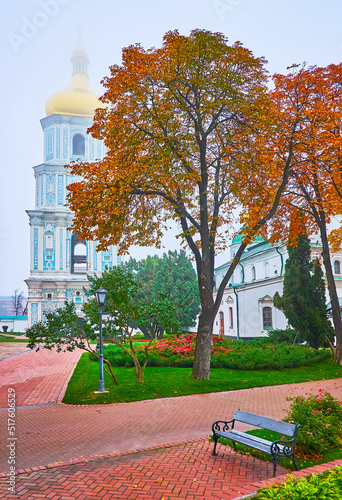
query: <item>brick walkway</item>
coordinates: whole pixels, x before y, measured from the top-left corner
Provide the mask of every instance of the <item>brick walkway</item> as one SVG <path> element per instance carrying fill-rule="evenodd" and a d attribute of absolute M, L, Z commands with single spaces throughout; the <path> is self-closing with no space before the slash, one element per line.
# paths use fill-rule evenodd
<path fill-rule="evenodd" d="M 75 406 L 56 404 L 16 409 L 16 468 L 22 471 L 16 479 L 16 495 L 21 499 L 48 498 L 52 500 L 93 499 L 108 500 L 114 498 L 147 500 L 179 498 L 189 500 L 219 499 L 229 500 L 255 490 L 255 484 L 272 476 L 272 466 L 249 456 L 241 456 L 222 446 L 218 457 L 210 456 L 211 446 L 207 442 L 212 422 L 218 418 L 230 418 L 237 407 L 267 416 L 281 419 L 288 405 L 285 397 L 317 391 L 321 386 L 342 400 L 341 379 L 327 381 L 260 388 L 102 406 Z M 0 395 L 5 406 L 8 386 L 16 388 L 17 406 L 47 403 L 60 400 L 68 378 L 71 373 L 80 353 L 57 353 L 43 350 L 18 355 L 0 362 Z M 7 411 L 3 409 L 0 413 L 0 436 L 6 436 L 0 446 L 0 473 L 8 474 L 6 441 L 7 431 Z M 0 499 L 14 497 L 7 492 L 7 479 L 3 478 Z"/>
<path fill-rule="evenodd" d="M 24 352 L 28 350 L 26 343 L 22 342 L 0 342 L 0 361 L 10 356 Z"/>
<path fill-rule="evenodd" d="M 272 465 L 233 452 L 224 447 L 220 447 L 218 456 L 213 458 L 210 454 L 212 447 L 205 438 L 194 442 L 127 455 L 114 457 L 108 457 L 81 464 L 75 464 L 27 474 L 21 474 L 17 480 L 16 490 L 20 499 L 46 498 L 63 499 L 80 498 L 143 500 L 150 499 L 174 499 L 181 498 L 201 500 L 207 499 L 214 500 L 233 498 L 247 491 L 244 484 L 256 482 L 272 476 Z M 38 493 L 43 496 L 34 497 L 33 494 Z M 279 473 L 285 470 L 279 468 Z"/>
<path fill-rule="evenodd" d="M 23 406 L 54 402 L 59 402 L 63 398 L 67 383 L 75 367 L 82 352 L 80 349 L 73 352 L 59 353 L 44 349 L 37 351 L 39 352 L 28 350 L 25 343 L 18 344 L 13 343 L 13 351 L 25 346 L 25 351 L 20 354 L 1 360 L 0 369 L 0 408 L 7 407 L 7 392 L 9 387 L 14 388 L 16 392 L 16 406 Z"/>

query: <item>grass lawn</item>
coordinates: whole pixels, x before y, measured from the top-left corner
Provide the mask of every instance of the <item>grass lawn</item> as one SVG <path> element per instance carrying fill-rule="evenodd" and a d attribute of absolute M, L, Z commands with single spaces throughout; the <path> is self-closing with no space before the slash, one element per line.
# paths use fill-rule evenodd
<path fill-rule="evenodd" d="M 19 339 L 12 336 L 17 334 L 8 334 L 4 335 L 0 334 L 0 342 L 18 342 L 23 343 L 23 342 L 27 343 L 30 341 L 27 339 Z"/>
<path fill-rule="evenodd" d="M 342 377 L 342 366 L 335 364 L 330 359 L 308 366 L 278 370 L 249 370 L 211 369 L 210 380 L 199 381 L 190 379 L 192 368 L 147 367 L 145 371 L 145 383 L 141 385 L 136 382 L 133 368 L 115 367 L 113 370 L 120 384 L 116 387 L 105 372 L 106 394 L 95 394 L 94 391 L 98 389 L 99 373 L 99 364 L 89 360 L 89 353 L 84 353 L 81 357 L 68 385 L 63 402 L 71 404 L 103 404 L 144 400 L 195 394 L 235 390 L 243 388 L 247 388 L 303 382 L 311 380 L 322 380 Z"/>

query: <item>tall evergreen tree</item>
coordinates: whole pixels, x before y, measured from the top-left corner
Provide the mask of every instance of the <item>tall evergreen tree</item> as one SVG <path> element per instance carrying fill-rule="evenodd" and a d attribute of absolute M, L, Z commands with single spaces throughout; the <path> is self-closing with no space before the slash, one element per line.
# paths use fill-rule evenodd
<path fill-rule="evenodd" d="M 324 342 L 326 335 L 332 331 L 332 328 L 326 314 L 325 295 L 325 286 L 321 269 L 318 260 L 312 263 L 310 259 L 310 242 L 306 233 L 302 233 L 297 238 L 296 246 L 292 244 L 287 245 L 289 256 L 285 268 L 283 294 L 281 297 L 277 292 L 274 297 L 274 305 L 284 313 L 289 323 L 296 331 L 299 337 L 307 341 L 311 347 L 318 349 Z"/>
<path fill-rule="evenodd" d="M 156 297 L 161 293 L 165 294 L 170 302 L 176 307 L 176 317 L 183 329 L 187 329 L 196 325 L 196 318 L 200 311 L 200 299 L 196 274 L 190 259 L 187 256 L 184 250 L 180 250 L 180 252 L 174 251 L 169 251 L 165 253 L 160 261 L 153 285 L 153 291 Z"/>
<path fill-rule="evenodd" d="M 161 302 L 166 301 L 166 304 L 171 304 L 174 308 L 174 317 L 184 331 L 196 325 L 196 318 L 200 311 L 200 303 L 198 285 L 195 271 L 190 260 L 186 255 L 185 250 L 179 252 L 173 250 L 163 254 L 163 257 L 153 256 L 149 256 L 145 259 L 138 261 L 131 258 L 124 266 L 131 272 L 135 274 L 137 286 L 137 294 L 136 299 L 143 304 Z M 149 324 L 140 322 L 139 327 L 147 339 L 151 334 Z M 158 338 L 162 338 L 164 331 L 162 323 L 160 320 L 160 330 L 158 333 Z"/>

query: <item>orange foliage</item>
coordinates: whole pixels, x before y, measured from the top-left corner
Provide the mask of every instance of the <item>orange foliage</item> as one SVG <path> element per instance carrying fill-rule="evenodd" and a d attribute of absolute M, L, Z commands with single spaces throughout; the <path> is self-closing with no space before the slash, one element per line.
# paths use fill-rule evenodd
<path fill-rule="evenodd" d="M 265 185 L 269 186 L 272 178 L 276 179 L 286 164 L 289 169 L 289 175 L 287 185 L 282 195 L 282 200 L 275 215 L 263 229 L 272 235 L 270 240 L 295 241 L 304 222 L 308 234 L 319 234 L 322 247 L 322 254 L 329 293 L 336 338 L 336 348 L 331 344 L 335 360 L 342 365 L 342 326 L 340 308 L 331 262 L 327 226 L 334 216 L 340 216 L 342 212 L 342 144 L 341 128 L 342 104 L 342 65 L 331 65 L 325 68 L 309 67 L 295 68 L 292 74 L 274 76 L 275 89 L 271 94 L 272 105 L 270 109 L 275 126 L 270 137 L 261 138 L 263 157 L 269 156 L 269 167 L 275 172 L 266 178 Z M 252 178 L 249 183 L 245 183 L 245 192 L 241 194 L 247 199 L 254 190 L 256 197 L 260 188 L 259 181 Z M 248 211 L 250 228 L 260 216 L 259 210 L 264 210 L 259 198 L 254 209 Z M 342 242 L 341 228 L 330 233 L 330 242 L 334 251 L 340 247 Z"/>
<path fill-rule="evenodd" d="M 99 250 L 115 243 L 125 253 L 133 243 L 143 246 L 160 245 L 162 236 L 168 229 L 168 220 L 175 219 L 179 224 L 181 237 L 191 250 L 195 258 L 201 299 L 202 311 L 199 321 L 198 339 L 206 338 L 206 351 L 210 356 L 211 328 L 225 288 L 245 247 L 258 232 L 266 235 L 269 230 L 275 238 L 287 238 L 290 219 L 294 219 L 299 208 L 303 212 L 309 233 L 314 231 L 315 220 L 312 210 L 324 209 L 327 218 L 341 212 L 340 135 L 340 95 L 341 67 L 303 68 L 287 76 L 275 75 L 275 90 L 268 92 L 264 58 L 257 58 L 238 42 L 230 46 L 223 34 L 194 29 L 189 36 L 182 36 L 176 30 L 166 34 L 161 48 L 144 49 L 138 44 L 123 49 L 122 64 L 110 67 L 111 75 L 103 80 L 106 91 L 102 99 L 109 107 L 97 110 L 90 134 L 106 143 L 107 153 L 103 160 L 92 163 L 78 163 L 71 166 L 72 174 L 84 178 L 69 186 L 69 204 L 75 215 L 72 229 L 83 239 L 97 239 Z M 245 237 L 218 290 L 215 303 L 213 297 L 215 254 L 227 247 L 233 219 L 233 210 L 241 205 Z M 211 357 L 194 355 L 196 360 L 205 359 L 208 373 Z"/>
<path fill-rule="evenodd" d="M 269 167 L 270 152 L 262 139 L 272 135 L 274 126 L 272 107 L 267 88 L 267 75 L 263 58 L 257 58 L 238 42 L 230 46 L 223 34 L 194 29 L 188 37 L 173 31 L 166 34 L 161 48 L 144 49 L 138 44 L 123 49 L 122 64 L 110 67 L 111 76 L 104 79 L 105 93 L 101 100 L 109 106 L 96 112 L 94 125 L 89 129 L 93 137 L 104 140 L 108 150 L 105 159 L 94 163 L 79 163 L 71 167 L 73 174 L 84 178 L 70 185 L 69 204 L 75 215 L 72 229 L 83 239 L 99 241 L 98 249 L 104 249 L 111 244 L 119 245 L 120 252 L 126 252 L 133 243 L 143 246 L 159 245 L 171 219 L 177 220 L 180 230 L 179 235 L 195 256 L 202 310 L 200 314 L 193 374 L 194 378 L 209 378 L 209 372 L 213 322 L 224 290 L 248 241 L 258 232 L 273 214 L 287 181 L 288 169 L 281 164 L 275 169 Z M 249 208 L 248 233 L 218 290 L 215 302 L 213 298 L 215 254 L 226 248 L 229 240 L 227 232 L 231 229 L 234 209 L 241 203 Z"/>
<path fill-rule="evenodd" d="M 95 163 L 78 163 L 72 167 L 72 173 L 85 179 L 70 186 L 69 204 L 75 215 L 73 228 L 83 239 L 98 239 L 100 249 L 112 244 L 118 244 L 123 253 L 133 244 L 158 246 L 171 218 L 177 219 L 180 223 L 182 237 L 194 252 L 209 246 L 217 251 L 225 247 L 227 242 L 227 227 L 231 226 L 232 212 L 238 200 L 236 192 L 241 176 L 239 170 L 245 167 L 239 157 L 242 148 L 254 148 L 253 140 L 260 131 L 267 133 L 269 120 L 267 114 L 268 102 L 266 84 L 267 76 L 263 66 L 264 62 L 238 43 L 230 47 L 223 35 L 196 30 L 188 37 L 182 36 L 176 31 L 166 33 L 162 48 L 145 50 L 139 44 L 124 48 L 122 65 L 111 66 L 111 76 L 103 80 L 106 90 L 102 100 L 111 107 L 97 111 L 94 126 L 89 130 L 95 138 L 104 139 L 108 152 L 104 159 Z M 250 137 L 250 145 L 245 142 L 246 135 Z M 257 165 L 255 174 L 259 174 L 260 169 Z M 273 181 L 274 192 L 278 185 Z M 272 192 L 267 197 L 272 200 Z"/>
<path fill-rule="evenodd" d="M 317 234 L 319 227 L 328 224 L 333 217 L 342 213 L 342 140 L 341 132 L 342 92 L 342 65 L 331 65 L 325 68 L 303 67 L 287 75 L 274 75 L 275 88 L 271 95 L 274 106 L 274 117 L 279 131 L 274 144 L 267 138 L 267 149 L 273 148 L 272 166 L 290 161 L 290 178 L 280 206 L 270 225 L 273 239 L 282 239 L 286 241 L 291 232 L 299 234 L 302 219 L 297 215 L 299 210 L 303 215 L 308 234 Z M 341 246 L 342 238 L 340 229 L 331 233 L 330 238 L 334 250 Z"/>

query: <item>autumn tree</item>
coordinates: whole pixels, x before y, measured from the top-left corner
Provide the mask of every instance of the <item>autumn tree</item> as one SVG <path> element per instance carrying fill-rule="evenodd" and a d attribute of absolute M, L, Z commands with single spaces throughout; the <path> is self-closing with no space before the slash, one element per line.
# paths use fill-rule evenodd
<path fill-rule="evenodd" d="M 321 241 L 323 262 L 332 309 L 332 315 L 336 339 L 336 348 L 331 344 L 336 362 L 342 364 L 342 326 L 339 302 L 332 268 L 328 232 L 328 225 L 334 217 L 342 213 L 342 154 L 341 114 L 342 110 L 342 65 L 331 65 L 325 68 L 309 67 L 294 67 L 292 72 L 287 75 L 278 75 L 274 77 L 275 87 L 273 95 L 278 122 L 284 127 L 284 141 L 292 119 L 297 115 L 300 125 L 292 139 L 292 156 L 290 178 L 282 204 L 273 220 L 273 233 L 276 238 L 295 237 L 302 219 L 298 214 L 303 214 L 308 235 L 318 234 Z M 336 250 L 341 244 L 341 230 L 331 232 L 331 242 Z M 280 144 L 277 155 L 283 158 L 287 153 L 286 148 Z M 297 226 L 290 227 L 289 220 L 297 222 Z"/>
<path fill-rule="evenodd" d="M 179 236 L 192 253 L 195 263 L 201 304 L 192 377 L 196 379 L 209 379 L 213 324 L 223 294 L 242 253 L 250 241 L 274 214 L 287 181 L 291 159 L 291 150 L 284 161 L 271 162 L 273 149 L 265 144 L 265 137 L 274 137 L 274 141 L 281 141 L 268 93 L 264 58 L 256 57 L 238 42 L 230 46 L 224 35 L 196 29 L 185 37 L 174 31 L 165 34 L 162 47 L 145 50 L 138 44 L 123 49 L 122 64 L 110 67 L 111 75 L 103 80 L 106 91 L 101 100 L 109 106 L 97 110 L 90 134 L 106 143 L 107 153 L 105 159 L 91 163 L 80 162 L 72 166 L 72 173 L 84 179 L 69 186 L 69 206 L 75 213 L 73 228 L 82 239 L 99 240 L 99 250 L 116 243 L 123 253 L 133 244 L 160 247 L 162 235 L 168 230 L 170 218 L 176 220 L 180 231 Z M 243 241 L 213 299 L 215 255 L 226 248 L 233 219 L 233 209 L 240 203 L 249 208 Z"/>

